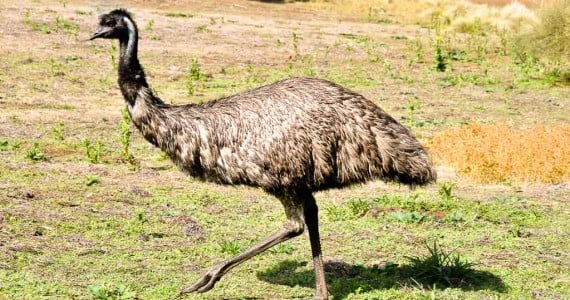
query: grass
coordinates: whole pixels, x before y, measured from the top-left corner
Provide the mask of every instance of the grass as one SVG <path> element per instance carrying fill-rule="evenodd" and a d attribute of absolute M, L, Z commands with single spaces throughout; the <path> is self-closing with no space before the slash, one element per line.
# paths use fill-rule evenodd
<path fill-rule="evenodd" d="M 147 80 L 168 103 L 199 103 L 293 76 L 313 76 L 332 80 L 365 95 L 410 128 L 428 148 L 438 167 L 440 182 L 411 192 L 402 187 L 379 182 L 315 194 L 320 208 L 320 224 L 327 278 L 333 299 L 560 299 L 569 298 L 568 215 L 567 157 L 568 107 L 567 88 L 561 80 L 567 61 L 538 58 L 522 43 L 516 44 L 511 31 L 490 29 L 487 22 L 442 23 L 438 47 L 430 13 L 421 17 L 413 12 L 436 11 L 424 2 L 372 0 L 289 4 L 238 3 L 229 10 L 213 10 L 208 0 L 176 5 L 153 2 L 132 6 L 141 30 L 140 59 L 148 75 Z M 6 0 L 1 9 L 7 33 L 0 51 L 0 180 L 0 298 L 162 299 L 176 298 L 180 289 L 194 282 L 207 267 L 246 249 L 277 230 L 285 219 L 280 202 L 253 188 L 220 186 L 188 178 L 129 126 L 120 92 L 116 87 L 118 44 L 84 42 L 100 14 L 111 7 L 80 4 Z M 207 294 L 189 295 L 187 299 L 312 298 L 314 278 L 306 235 L 275 247 L 232 270 Z M 450 276 L 449 266 L 459 267 L 461 276 Z M 136 158 L 137 168 L 127 163 L 126 153 Z M 439 59 L 446 65 L 444 72 L 435 71 Z"/>
<path fill-rule="evenodd" d="M 432 245 L 426 244 L 429 254 L 425 256 L 419 256 L 409 257 L 410 267 L 413 271 L 413 279 L 419 283 L 427 287 L 459 287 L 478 280 L 472 267 L 476 264 L 463 260 L 461 256 L 453 251 L 447 252 L 439 248 L 435 241 Z"/>

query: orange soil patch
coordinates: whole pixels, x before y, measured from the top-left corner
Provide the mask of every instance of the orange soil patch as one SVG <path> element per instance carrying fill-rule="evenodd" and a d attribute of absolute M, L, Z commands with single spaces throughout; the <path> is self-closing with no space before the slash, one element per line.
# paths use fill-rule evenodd
<path fill-rule="evenodd" d="M 457 169 L 459 173 L 463 174 L 477 182 L 488 183 L 509 181 L 559 183 L 570 180 L 570 124 L 565 124 L 550 126 L 538 126 L 526 129 L 515 129 L 504 123 L 483 124 L 475 123 L 470 125 L 448 129 L 431 140 L 431 151 L 435 160 L 441 164 L 448 164 Z"/>

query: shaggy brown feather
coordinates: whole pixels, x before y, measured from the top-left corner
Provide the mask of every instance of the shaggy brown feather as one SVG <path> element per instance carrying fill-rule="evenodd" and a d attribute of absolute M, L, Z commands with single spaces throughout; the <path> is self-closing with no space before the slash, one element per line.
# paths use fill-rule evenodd
<path fill-rule="evenodd" d="M 200 105 L 169 106 L 157 99 L 147 87 L 139 90 L 133 105 L 128 105 L 133 121 L 146 138 L 167 153 L 178 167 L 193 176 L 226 184 L 241 184 L 258 186 L 270 191 L 303 187 L 313 191 L 341 187 L 374 179 L 391 180 L 407 184 L 424 184 L 435 179 L 435 173 L 423 148 L 408 129 L 397 122 L 380 108 L 362 96 L 338 85 L 324 80 L 308 78 L 293 78 Z"/>

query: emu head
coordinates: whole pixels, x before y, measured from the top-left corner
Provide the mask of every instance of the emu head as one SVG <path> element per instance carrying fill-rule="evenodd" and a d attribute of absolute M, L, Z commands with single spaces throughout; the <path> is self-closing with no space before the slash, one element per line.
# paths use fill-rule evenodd
<path fill-rule="evenodd" d="M 99 25 L 98 27 L 90 38 L 92 40 L 97 38 L 114 39 L 124 39 L 128 38 L 129 34 L 136 31 L 134 23 L 132 20 L 130 13 L 123 9 L 116 9 L 108 13 L 101 15 L 99 18 Z"/>

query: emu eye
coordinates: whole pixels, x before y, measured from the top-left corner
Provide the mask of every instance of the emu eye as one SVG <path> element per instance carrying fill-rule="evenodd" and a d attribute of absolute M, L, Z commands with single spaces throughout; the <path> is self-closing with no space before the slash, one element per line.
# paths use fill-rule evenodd
<path fill-rule="evenodd" d="M 104 25 L 110 27 L 114 27 L 116 25 L 116 21 L 113 19 L 108 19 L 104 21 L 103 24 Z"/>

